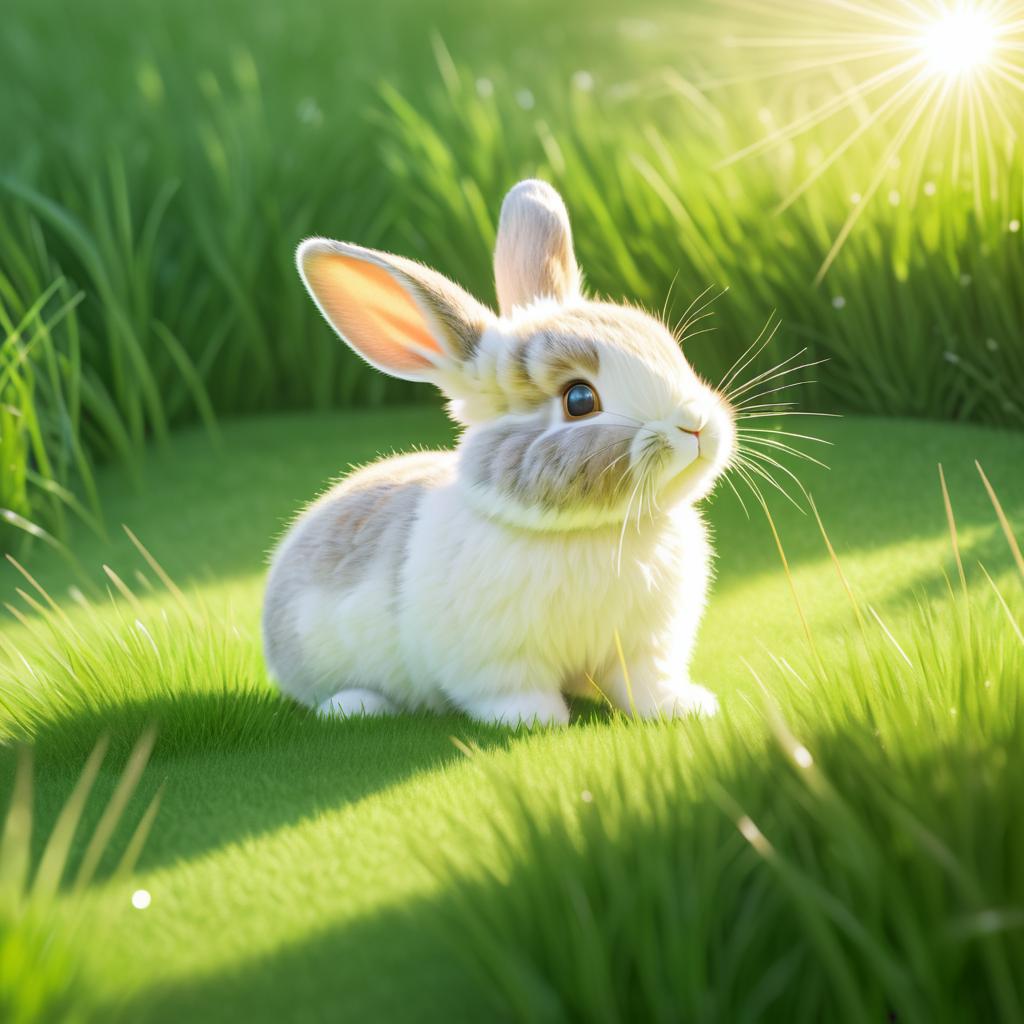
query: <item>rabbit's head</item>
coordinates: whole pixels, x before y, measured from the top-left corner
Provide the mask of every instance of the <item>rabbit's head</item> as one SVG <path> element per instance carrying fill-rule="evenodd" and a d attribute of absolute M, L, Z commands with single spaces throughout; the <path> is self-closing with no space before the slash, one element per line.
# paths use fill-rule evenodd
<path fill-rule="evenodd" d="M 639 309 L 584 298 L 565 205 L 549 184 L 530 180 L 518 184 L 505 196 L 494 257 L 499 316 L 441 275 L 408 259 L 324 239 L 308 239 L 297 250 L 298 269 L 317 306 L 342 338 L 368 362 L 394 377 L 434 382 L 449 398 L 452 415 L 467 427 L 459 446 L 459 478 L 473 501 L 489 516 L 520 526 L 543 529 L 578 529 L 625 521 L 704 496 L 728 464 L 735 444 L 734 420 L 728 403 L 696 375 L 666 325 Z"/>

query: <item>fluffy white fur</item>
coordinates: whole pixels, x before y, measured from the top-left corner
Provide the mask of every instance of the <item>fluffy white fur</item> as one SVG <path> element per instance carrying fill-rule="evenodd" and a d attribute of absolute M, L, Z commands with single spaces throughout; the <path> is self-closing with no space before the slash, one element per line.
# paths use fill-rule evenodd
<path fill-rule="evenodd" d="M 483 721 L 555 724 L 569 720 L 564 694 L 603 694 L 617 707 L 643 716 L 713 714 L 718 706 L 712 693 L 690 681 L 688 667 L 709 582 L 711 553 L 704 525 L 693 503 L 709 490 L 731 456 L 734 434 L 730 409 L 693 372 L 664 328 L 646 315 L 582 300 L 564 206 L 550 187 L 533 181 L 513 191 L 504 211 L 499 245 L 504 317 L 481 320 L 480 307 L 435 275 L 423 278 L 409 261 L 314 239 L 299 249 L 299 269 L 318 304 L 346 341 L 380 368 L 436 382 L 448 393 L 467 428 L 456 451 L 396 457 L 356 473 L 301 514 L 272 559 L 264 617 L 265 652 L 270 673 L 284 692 L 329 714 L 383 714 L 403 709 L 456 707 Z M 585 420 L 566 420 L 561 395 L 569 380 L 585 378 L 597 389 L 603 409 Z M 411 349 L 386 314 L 393 278 L 405 323 L 423 311 Z M 521 436 L 523 453 L 515 464 L 492 464 L 502 442 L 513 451 Z M 347 312 L 366 294 L 385 311 L 371 317 Z M 530 461 L 549 451 L 562 467 L 556 474 Z M 359 262 L 364 251 L 373 265 L 364 291 Z M 543 270 L 514 270 L 519 259 L 542 262 Z M 597 453 L 608 464 L 582 466 Z M 566 220 L 560 232 L 551 211 Z"/>

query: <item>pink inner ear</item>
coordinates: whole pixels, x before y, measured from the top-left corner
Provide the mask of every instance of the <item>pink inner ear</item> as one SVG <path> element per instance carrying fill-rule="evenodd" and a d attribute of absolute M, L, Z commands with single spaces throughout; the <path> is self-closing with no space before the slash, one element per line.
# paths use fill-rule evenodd
<path fill-rule="evenodd" d="M 383 369 L 401 373 L 418 372 L 436 365 L 419 350 L 445 354 L 431 332 L 421 311 L 412 298 L 384 268 L 359 258 L 331 252 L 318 252 L 306 257 L 302 265 L 309 284 L 329 320 L 346 341 L 369 361 Z"/>

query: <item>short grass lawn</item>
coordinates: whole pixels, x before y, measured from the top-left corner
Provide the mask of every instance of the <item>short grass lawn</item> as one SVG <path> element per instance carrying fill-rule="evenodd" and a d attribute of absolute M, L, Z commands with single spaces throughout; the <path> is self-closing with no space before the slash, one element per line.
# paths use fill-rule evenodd
<path fill-rule="evenodd" d="M 458 715 L 321 722 L 268 689 L 259 654 L 258 618 L 266 553 L 294 510 L 334 476 L 382 451 L 449 442 L 447 421 L 431 408 L 366 413 L 282 416 L 225 423 L 219 445 L 202 432 L 183 432 L 148 459 L 142 483 L 111 470 L 101 478 L 110 531 L 105 541 L 79 530 L 71 545 L 91 584 L 41 544 L 24 564 L 60 608 L 55 612 L 12 565 L 0 575 L 4 597 L 17 611 L 0 632 L 0 728 L 34 745 L 33 845 L 37 856 L 94 743 L 106 732 L 113 742 L 83 824 L 95 823 L 134 742 L 150 721 L 160 728 L 151 760 L 84 906 L 57 901 L 55 927 L 77 928 L 82 1004 L 132 1020 L 423 1020 L 672 1018 L 746 1020 L 773 1009 L 781 1019 L 866 1019 L 937 1020 L 960 1012 L 960 998 L 1005 1019 L 1021 1019 L 1024 892 L 1022 652 L 1009 617 L 1022 621 L 1022 580 L 973 460 L 980 460 L 1018 534 L 1024 518 L 1024 437 L 995 429 L 875 419 L 814 420 L 831 468 L 800 467 L 856 599 L 861 627 L 816 523 L 775 495 L 769 501 L 792 575 L 787 577 L 764 513 L 721 486 L 710 506 L 719 567 L 693 674 L 723 697 L 718 720 L 637 726 L 585 708 L 569 729 L 529 733 L 484 727 Z M 132 876 L 110 878 L 118 846 L 161 784 L 163 804 Z M 962 599 L 936 464 L 943 463 L 972 598 Z M 127 524 L 184 593 L 169 592 L 118 524 Z M 14 754 L 4 749 L 0 769 L 4 801 L 10 794 Z M 131 906 L 136 889 L 152 894 L 147 910 Z"/>

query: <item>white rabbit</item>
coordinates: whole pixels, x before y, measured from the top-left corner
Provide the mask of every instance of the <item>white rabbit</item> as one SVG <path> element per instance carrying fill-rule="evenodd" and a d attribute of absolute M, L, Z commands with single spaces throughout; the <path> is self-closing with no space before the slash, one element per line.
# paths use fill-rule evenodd
<path fill-rule="evenodd" d="M 717 699 L 688 678 L 688 664 L 705 601 L 711 554 L 704 524 L 692 503 L 706 495 L 731 458 L 736 434 L 730 406 L 694 373 L 667 327 L 640 310 L 584 298 L 565 206 L 547 183 L 525 180 L 509 191 L 502 208 L 495 257 L 499 317 L 442 275 L 404 258 L 316 237 L 300 244 L 297 269 L 318 307 L 336 332 L 366 361 L 391 376 L 434 383 L 449 399 L 450 414 L 465 427 L 456 449 L 386 458 L 353 473 L 301 512 L 272 558 L 263 617 L 265 655 L 270 674 L 282 691 L 329 714 L 371 714 L 453 706 L 480 720 L 508 723 L 566 723 L 565 693 L 603 693 L 616 707 L 645 716 L 715 713 Z"/>

